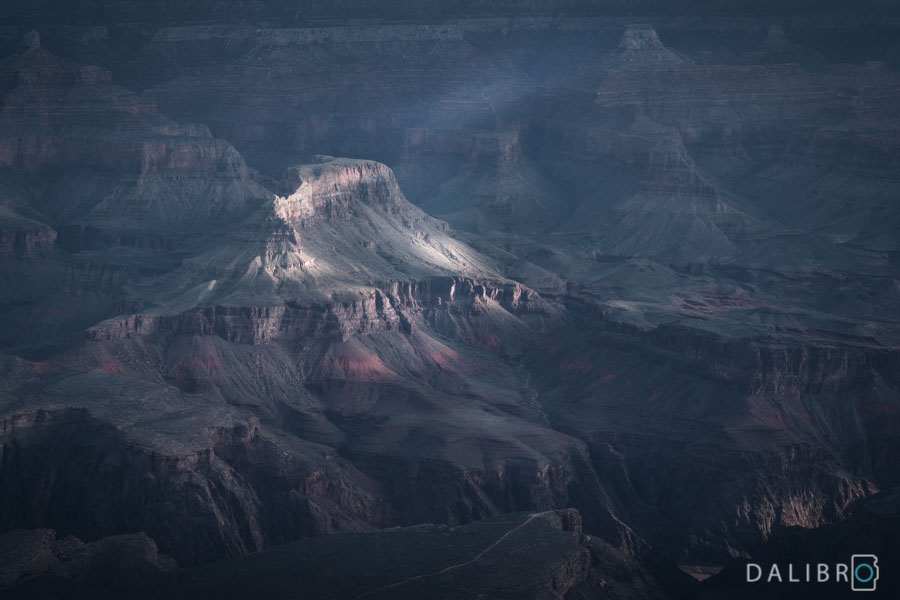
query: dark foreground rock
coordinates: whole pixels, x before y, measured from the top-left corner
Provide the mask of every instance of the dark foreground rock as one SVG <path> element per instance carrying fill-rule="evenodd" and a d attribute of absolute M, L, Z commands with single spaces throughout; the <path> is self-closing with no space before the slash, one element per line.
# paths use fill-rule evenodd
<path fill-rule="evenodd" d="M 157 558 L 152 541 L 140 535 L 104 539 L 86 546 L 72 537 L 57 543 L 51 530 L 9 532 L 0 539 L 3 549 L 17 545 L 14 558 L 5 552 L 4 572 L 14 573 L 20 585 L 6 591 L 7 598 L 136 598 L 147 599 L 230 598 L 310 599 L 325 600 L 425 598 L 466 599 L 557 599 L 578 600 L 601 597 L 617 600 L 666 598 L 666 593 L 640 563 L 601 540 L 583 533 L 580 514 L 572 509 L 534 513 L 516 513 L 458 527 L 423 525 L 368 533 L 336 535 L 274 547 L 242 558 L 200 567 L 175 570 Z M 673 576 L 669 592 L 685 593 L 692 589 L 690 581 Z M 78 547 L 63 557 L 60 546 Z M 115 561 L 110 558 L 112 549 L 119 551 Z"/>

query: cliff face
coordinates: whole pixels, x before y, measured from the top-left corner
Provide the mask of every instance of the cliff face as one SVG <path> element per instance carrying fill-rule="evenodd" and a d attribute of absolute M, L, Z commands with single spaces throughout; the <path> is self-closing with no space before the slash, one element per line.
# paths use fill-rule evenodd
<path fill-rule="evenodd" d="M 404 206 L 403 197 L 392 171 L 382 163 L 339 160 L 323 156 L 321 165 L 309 165 L 287 168 L 283 178 L 283 188 L 291 191 L 289 195 L 276 201 L 275 211 L 278 216 L 302 229 L 314 227 L 318 219 L 351 219 L 351 205 L 355 202 L 360 202 L 388 213 L 397 214 L 402 213 Z"/>
<path fill-rule="evenodd" d="M 416 322 L 423 318 L 431 327 L 453 319 L 477 319 L 480 312 L 497 309 L 535 324 L 555 318 L 555 310 L 530 290 L 514 283 L 501 284 L 467 279 L 437 278 L 432 280 L 410 283 L 392 283 L 387 290 L 372 290 L 357 300 L 307 305 L 292 302 L 273 307 L 257 306 L 236 307 L 222 306 L 198 307 L 186 313 L 175 316 L 133 315 L 123 319 L 112 319 L 89 329 L 85 336 L 92 341 L 122 340 L 137 335 L 163 334 L 215 335 L 229 342 L 258 345 L 275 341 L 296 342 L 304 339 L 349 338 L 353 336 L 390 331 L 411 332 Z"/>
<path fill-rule="evenodd" d="M 855 502 L 894 480 L 893 441 L 885 432 L 894 418 L 891 405 L 895 353 L 876 347 L 813 347 L 800 341 L 740 341 L 663 325 L 642 336 L 629 328 L 588 326 L 594 320 L 581 316 L 582 336 L 558 335 L 548 345 L 544 359 L 554 362 L 550 378 L 540 382 L 543 405 L 551 421 L 564 431 L 578 432 L 588 445 L 600 481 L 615 499 L 619 517 L 644 535 L 651 535 L 645 526 L 666 538 L 677 530 L 693 532 L 679 542 L 686 556 L 741 555 L 761 550 L 769 537 L 784 527 L 814 528 L 845 517 Z M 658 512 L 653 519 L 639 518 L 647 506 Z M 870 459 L 858 462 L 862 449 L 875 450 Z M 669 370 L 678 363 L 677 374 Z"/>
<path fill-rule="evenodd" d="M 10 211 L 6 211 L 0 208 L 0 250 L 0 260 L 15 260 L 29 262 L 34 262 L 42 259 L 52 252 L 58 234 L 54 229 L 44 224 L 18 216 Z"/>

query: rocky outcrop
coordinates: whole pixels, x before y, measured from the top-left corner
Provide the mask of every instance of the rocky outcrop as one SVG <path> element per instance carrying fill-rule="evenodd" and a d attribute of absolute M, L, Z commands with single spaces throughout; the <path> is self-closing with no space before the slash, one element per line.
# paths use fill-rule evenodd
<path fill-rule="evenodd" d="M 523 314 L 543 311 L 548 314 L 554 309 L 535 292 L 515 282 L 498 282 L 461 277 L 442 277 L 420 282 L 392 282 L 388 288 L 390 294 L 398 299 L 402 306 L 415 307 L 434 307 L 446 304 L 464 306 L 473 304 L 479 301 L 494 301 L 506 310 L 514 314 Z"/>
<path fill-rule="evenodd" d="M 6 532 L 0 535 L 0 562 L 3 566 L 2 573 L 0 577 L 0 590 L 7 589 L 14 586 L 30 577 L 46 572 L 59 561 L 53 551 L 56 536 L 54 531 L 48 529 L 28 530 L 19 529 Z"/>
<path fill-rule="evenodd" d="M 281 341 L 332 338 L 342 339 L 384 331 L 409 331 L 420 318 L 437 327 L 442 320 L 441 315 L 458 315 L 463 320 L 474 318 L 492 305 L 537 327 L 559 318 L 556 310 L 534 292 L 519 284 L 458 278 L 436 278 L 420 282 L 388 283 L 383 290 L 373 290 L 359 296 L 331 303 L 305 304 L 290 301 L 276 306 L 215 306 L 199 307 L 178 315 L 138 314 L 114 318 L 90 328 L 86 333 L 86 339 L 96 342 L 122 340 L 133 336 L 166 335 L 214 335 L 229 342 L 255 345 Z"/>
<path fill-rule="evenodd" d="M 343 338 L 399 328 L 401 320 L 388 298 L 378 291 L 373 291 L 359 299 L 331 304 L 311 305 L 304 306 L 293 303 L 270 307 L 262 306 L 238 307 L 218 306 L 200 307 L 178 316 L 132 315 L 126 318 L 116 318 L 91 328 L 86 338 L 95 341 L 121 340 L 134 336 L 146 336 L 158 333 L 164 334 L 215 335 L 229 342 L 244 344 L 265 344 L 277 340 L 293 341 L 309 338 L 315 339 L 333 337 Z"/>
<path fill-rule="evenodd" d="M 195 563 L 244 554 L 277 542 L 344 529 L 361 529 L 380 522 L 377 504 L 352 481 L 360 476 L 341 474 L 341 461 L 333 456 L 314 469 L 304 464 L 303 451 L 288 457 L 259 433 L 259 423 L 207 431 L 208 446 L 180 455 L 158 448 L 142 447 L 81 409 L 16 414 L 2 420 L 2 472 L 0 488 L 5 509 L 0 512 L 0 528 L 29 527 L 42 523 L 88 540 L 130 531 L 145 531 L 181 563 Z M 20 485 L 26 468 L 33 483 Z M 31 573 L 38 567 L 23 565 L 20 570 Z M 81 569 L 75 563 L 59 569 Z M 60 439 L 72 441 L 61 448 Z M 156 547 L 151 540 L 149 548 L 155 553 Z M 348 510 L 342 517 L 339 506 Z M 270 459 L 281 456 L 275 464 Z"/>
<path fill-rule="evenodd" d="M 0 260 L 15 260 L 27 262 L 35 262 L 47 257 L 53 251 L 57 236 L 57 231 L 50 226 L 3 211 L 0 215 Z"/>
<path fill-rule="evenodd" d="M 0 87 L 7 88 L 23 85 L 48 87 L 55 86 L 88 85 L 111 82 L 112 76 L 109 70 L 94 66 L 76 66 L 60 60 L 44 50 L 41 45 L 40 34 L 33 29 L 23 37 L 18 53 L 3 60 L 0 64 Z"/>
<path fill-rule="evenodd" d="M 282 188 L 293 191 L 287 197 L 275 199 L 275 211 L 278 216 L 302 229 L 313 227 L 318 219 L 347 219 L 351 217 L 351 203 L 359 202 L 392 214 L 400 214 L 406 204 L 392 171 L 385 165 L 371 161 L 359 161 L 322 157 L 319 164 L 291 167 L 285 171 Z"/>
<path fill-rule="evenodd" d="M 627 26 L 617 50 L 612 51 L 602 59 L 601 64 L 604 68 L 611 70 L 623 70 L 640 69 L 657 70 L 678 68 L 689 63 L 687 59 L 664 46 L 653 27 L 648 24 L 636 24 Z"/>
<path fill-rule="evenodd" d="M 0 534 L 0 561 L 3 577 L 0 581 L 0 591 L 46 575 L 74 582 L 97 583 L 108 583 L 110 578 L 125 587 L 141 580 L 148 580 L 165 571 L 173 570 L 177 564 L 171 558 L 159 553 L 153 540 L 142 533 L 107 537 L 87 544 L 72 535 L 59 540 L 55 531 L 51 529 L 25 530 L 19 529 Z"/>

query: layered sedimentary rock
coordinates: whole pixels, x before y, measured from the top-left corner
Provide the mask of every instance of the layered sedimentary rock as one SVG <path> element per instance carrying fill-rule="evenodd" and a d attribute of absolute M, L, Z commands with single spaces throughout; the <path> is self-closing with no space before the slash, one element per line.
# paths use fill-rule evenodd
<path fill-rule="evenodd" d="M 42 182 L 40 209 L 53 224 L 77 228 L 93 227 L 99 236 L 114 228 L 120 237 L 127 230 L 151 230 L 156 224 L 182 230 L 196 218 L 224 220 L 246 211 L 255 194 L 242 157 L 225 141 L 213 138 L 204 125 L 180 125 L 160 115 L 153 104 L 112 83 L 110 71 L 97 67 L 82 67 L 60 60 L 42 48 L 37 32 L 29 33 L 18 52 L 0 63 L 0 78 L 3 88 L 3 108 L 0 117 L 0 165 L 6 173 L 32 174 Z M 185 196 L 204 197 L 200 202 L 186 202 Z"/>
<path fill-rule="evenodd" d="M 893 443 L 871 411 L 883 410 L 894 384 L 879 383 L 892 377 L 892 353 L 873 348 L 810 348 L 803 345 L 760 341 L 749 345 L 684 330 L 660 327 L 641 342 L 617 328 L 592 330 L 582 342 L 570 336 L 550 346 L 546 355 L 559 366 L 543 400 L 550 419 L 563 431 L 578 431 L 588 444 L 604 485 L 617 491 L 626 522 L 633 523 L 639 534 L 654 535 L 640 529 L 642 503 L 652 505 L 662 519 L 643 522 L 664 538 L 676 520 L 674 531 L 687 528 L 695 532 L 680 542 L 695 557 L 759 550 L 770 535 L 784 527 L 814 527 L 843 517 L 855 501 L 875 491 L 871 481 L 888 482 L 895 467 L 889 457 Z M 856 462 L 864 446 L 881 459 Z M 856 385 L 860 378 L 872 381 L 872 388 L 862 393 Z M 677 375 L 669 369 L 680 363 Z"/>
<path fill-rule="evenodd" d="M 0 260 L 15 260 L 31 262 L 39 260 L 43 257 L 52 252 L 58 234 L 51 226 L 20 216 L 11 211 L 0 209 L 0 251 Z"/>
<path fill-rule="evenodd" d="M 0 164 L 4 167 L 29 172 L 43 169 L 79 166 L 94 166 L 118 170 L 136 170 L 142 174 L 171 170 L 217 171 L 220 165 L 229 174 L 240 177 L 243 166 L 233 152 L 231 164 L 225 156 L 227 144 L 201 139 L 209 133 L 201 126 L 180 127 L 159 116 L 152 104 L 112 84 L 112 74 L 106 69 L 73 65 L 59 59 L 42 48 L 38 32 L 32 31 L 23 40 L 20 52 L 5 59 L 0 67 L 2 81 L 6 92 L 3 111 L 5 136 Z M 113 134 L 104 140 L 103 135 L 123 131 L 156 139 L 116 139 Z M 74 101 L 91 106 L 90 112 L 84 113 Z M 139 124 L 135 117 L 142 116 L 148 120 Z M 70 126 L 68 131 L 61 131 L 63 122 Z M 186 138 L 201 138 L 191 144 Z M 75 123 L 74 114 L 84 117 Z M 172 144 L 167 146 L 165 137 L 170 137 Z"/>

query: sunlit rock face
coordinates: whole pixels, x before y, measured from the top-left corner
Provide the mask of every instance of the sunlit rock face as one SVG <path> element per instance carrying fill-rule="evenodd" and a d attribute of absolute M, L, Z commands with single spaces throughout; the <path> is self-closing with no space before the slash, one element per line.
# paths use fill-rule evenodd
<path fill-rule="evenodd" d="M 16 592 L 27 577 L 56 577 L 120 591 L 102 572 L 136 573 L 165 592 L 172 581 L 214 585 L 227 573 L 256 572 L 279 585 L 284 554 L 345 560 L 364 545 L 366 561 L 405 564 L 408 546 L 383 542 L 421 534 L 423 564 L 446 568 L 436 557 L 506 540 L 469 567 L 468 580 L 488 597 L 679 598 L 700 593 L 675 565 L 712 565 L 779 552 L 795 527 L 801 546 L 828 528 L 875 522 L 857 508 L 898 483 L 900 290 L 897 286 L 900 52 L 890 11 L 832 18 L 811 3 L 780 4 L 765 14 L 734 14 L 728 1 L 677 14 L 648 0 L 626 13 L 612 4 L 590 15 L 566 2 L 458 5 L 371 3 L 359 12 L 318 3 L 220 3 L 229 16 L 211 18 L 205 4 L 170 4 L 166 20 L 140 3 L 84 4 L 83 21 L 48 3 L 0 27 L 0 485 L 0 533 L 0 542 L 29 557 L 1 568 L 0 585 Z M 414 576 L 366 564 L 349 579 L 347 598 Z M 329 573 L 318 565 L 307 573 L 310 582 Z"/>
<path fill-rule="evenodd" d="M 386 165 L 373 162 L 336 160 L 330 157 L 324 157 L 319 164 L 287 168 L 284 175 L 283 186 L 286 190 L 294 190 L 283 200 L 278 202 L 276 209 L 285 220 L 296 223 L 302 228 L 312 227 L 317 218 L 329 219 L 351 219 L 350 206 L 352 202 L 358 201 L 389 213 L 399 214 L 405 203 L 393 173 Z"/>

